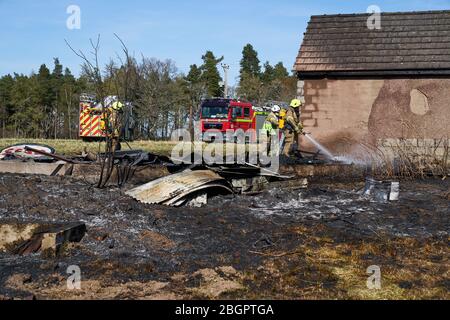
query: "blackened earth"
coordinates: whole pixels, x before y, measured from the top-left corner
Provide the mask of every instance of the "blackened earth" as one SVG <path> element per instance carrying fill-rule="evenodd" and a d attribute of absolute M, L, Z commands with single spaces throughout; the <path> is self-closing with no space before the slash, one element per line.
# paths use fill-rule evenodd
<path fill-rule="evenodd" d="M 221 196 L 210 200 L 205 208 L 172 208 L 142 204 L 124 194 L 123 190 L 113 188 L 101 190 L 75 178 L 1 174 L 0 179 L 0 221 L 41 222 L 62 222 L 83 221 L 89 230 L 80 243 L 70 245 L 57 257 L 37 253 L 26 256 L 16 256 L 9 253 L 0 253 L 0 298 L 77 299 L 163 299 L 226 298 L 253 299 L 257 298 L 292 299 L 347 298 L 354 299 L 379 298 L 417 298 L 448 299 L 449 285 L 449 180 L 434 179 L 401 181 L 400 199 L 396 202 L 379 202 L 362 196 L 363 181 L 338 181 L 322 180 L 310 181 L 308 188 L 302 188 L 300 181 L 273 182 L 263 193 L 251 196 Z M 373 265 L 380 266 L 384 278 L 382 290 L 371 290 L 366 287 L 367 267 Z M 82 272 L 82 290 L 67 289 L 67 266 L 78 265 Z"/>

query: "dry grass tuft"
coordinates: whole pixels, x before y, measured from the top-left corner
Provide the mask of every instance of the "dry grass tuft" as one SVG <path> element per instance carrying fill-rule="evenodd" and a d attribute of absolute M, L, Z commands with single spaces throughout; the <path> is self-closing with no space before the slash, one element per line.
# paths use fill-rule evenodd
<path fill-rule="evenodd" d="M 376 300 L 385 299 L 394 300 L 417 299 L 450 299 L 448 288 L 449 268 L 447 239 L 439 240 L 428 240 L 424 243 L 419 240 L 407 238 L 341 243 L 335 243 L 326 238 L 322 239 L 310 231 L 305 232 L 306 239 L 303 244 L 295 249 L 295 253 L 290 255 L 279 255 L 275 252 L 267 253 L 266 257 L 270 256 L 257 271 L 245 273 L 246 283 L 249 287 L 246 292 L 246 298 L 301 299 L 331 299 Z M 366 274 L 368 266 L 378 265 L 381 270 L 381 289 L 369 289 L 366 284 L 370 274 Z"/>

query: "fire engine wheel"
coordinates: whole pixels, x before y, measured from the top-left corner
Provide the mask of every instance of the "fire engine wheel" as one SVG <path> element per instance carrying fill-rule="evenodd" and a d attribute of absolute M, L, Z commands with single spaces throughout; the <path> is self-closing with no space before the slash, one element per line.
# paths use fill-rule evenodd
<path fill-rule="evenodd" d="M 104 141 L 104 138 L 92 137 L 83 137 L 82 140 L 84 142 L 95 142 Z"/>

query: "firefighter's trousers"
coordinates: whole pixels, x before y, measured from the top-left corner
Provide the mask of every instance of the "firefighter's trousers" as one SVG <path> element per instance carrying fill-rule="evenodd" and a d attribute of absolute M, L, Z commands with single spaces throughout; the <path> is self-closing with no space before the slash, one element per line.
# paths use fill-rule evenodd
<path fill-rule="evenodd" d="M 286 130 L 284 133 L 285 135 L 284 146 L 282 151 L 283 155 L 288 156 L 289 156 L 291 152 L 297 136 L 293 131 Z"/>

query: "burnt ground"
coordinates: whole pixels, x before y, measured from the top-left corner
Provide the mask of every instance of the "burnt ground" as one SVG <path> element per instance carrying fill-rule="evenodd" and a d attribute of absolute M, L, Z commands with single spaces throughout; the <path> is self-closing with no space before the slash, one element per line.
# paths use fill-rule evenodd
<path fill-rule="evenodd" d="M 310 182 L 308 188 L 302 189 L 299 181 L 277 182 L 270 184 L 268 190 L 253 196 L 223 196 L 213 199 L 205 208 L 171 208 L 141 204 L 117 189 L 100 190 L 74 178 L 17 175 L 5 174 L 0 176 L 0 220 L 39 221 L 45 222 L 84 221 L 89 229 L 81 242 L 68 245 L 58 257 L 37 253 L 24 257 L 0 252 L 0 298 L 75 299 L 236 299 L 449 299 L 449 199 L 450 181 L 434 179 L 401 182 L 400 202 L 381 203 L 360 196 L 364 182 L 337 182 L 321 180 Z M 81 267 L 82 290 L 67 290 L 67 268 L 70 264 Z M 368 266 L 379 265 L 382 274 L 380 290 L 369 290 L 366 285 Z"/>

